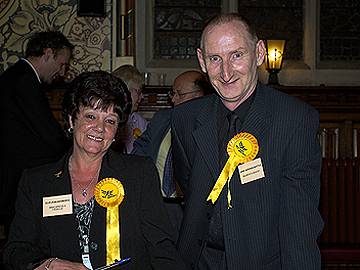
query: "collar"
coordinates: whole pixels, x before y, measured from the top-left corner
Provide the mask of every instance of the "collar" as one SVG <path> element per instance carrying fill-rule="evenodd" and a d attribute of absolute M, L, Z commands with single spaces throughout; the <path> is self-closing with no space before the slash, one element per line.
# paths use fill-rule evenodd
<path fill-rule="evenodd" d="M 32 65 L 30 61 L 24 58 L 20 58 L 30 65 L 33 70 L 35 73 L 37 77 L 39 82 L 41 83 L 41 80 L 37 71 L 33 65 Z"/>

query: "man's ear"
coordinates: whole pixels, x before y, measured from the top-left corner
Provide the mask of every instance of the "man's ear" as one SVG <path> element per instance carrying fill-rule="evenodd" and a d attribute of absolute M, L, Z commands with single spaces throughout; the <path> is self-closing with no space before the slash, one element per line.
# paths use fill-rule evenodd
<path fill-rule="evenodd" d="M 50 48 L 46 48 L 42 51 L 44 52 L 43 58 L 44 56 L 45 61 L 48 61 L 51 57 L 52 56 L 54 55 L 53 50 Z"/>
<path fill-rule="evenodd" d="M 265 45 L 263 40 L 259 40 L 256 45 L 256 56 L 257 66 L 260 66 L 264 62 L 266 51 Z"/>
<path fill-rule="evenodd" d="M 70 114 L 68 117 L 69 126 L 70 128 L 74 128 L 74 125 L 72 120 L 72 116 Z"/>
<path fill-rule="evenodd" d="M 199 48 L 197 48 L 197 55 L 198 59 L 201 69 L 204 73 L 207 73 L 205 61 L 203 57 L 203 53 L 201 49 Z"/>

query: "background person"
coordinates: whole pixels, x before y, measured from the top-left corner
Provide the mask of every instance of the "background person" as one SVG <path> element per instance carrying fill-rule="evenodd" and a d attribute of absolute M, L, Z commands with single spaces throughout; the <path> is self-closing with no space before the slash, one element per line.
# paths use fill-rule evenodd
<path fill-rule="evenodd" d="M 177 232 L 179 232 L 182 216 L 181 201 L 182 203 L 182 193 L 179 189 L 176 183 L 176 175 L 173 174 L 171 147 L 171 135 L 170 130 L 172 109 L 164 109 L 155 113 L 147 129 L 134 143 L 134 148 L 132 153 L 137 155 L 148 156 L 152 159 L 156 166 L 159 174 L 161 188 L 167 210 L 171 221 Z M 195 70 L 182 73 L 175 78 L 173 86 L 173 90 L 168 94 L 175 106 L 192 99 L 200 97 L 209 92 L 211 87 L 205 75 L 198 71 Z"/>
<path fill-rule="evenodd" d="M 151 157 L 156 165 L 160 175 L 161 184 L 163 179 L 165 160 L 169 151 L 160 152 L 161 145 L 167 135 L 168 136 L 167 140 L 171 141 L 170 129 L 171 123 L 171 117 L 172 109 L 164 109 L 155 113 L 147 129 L 134 143 L 134 148 L 132 152 L 134 154 Z M 182 103 L 202 96 L 210 91 L 211 87 L 205 75 L 199 71 L 194 70 L 190 71 L 187 71 L 180 74 L 175 78 L 173 85 L 173 90 L 168 93 L 174 106 L 176 106 Z M 174 195 L 174 189 L 169 193 L 162 188 L 163 196 L 166 197 L 172 197 Z"/>
<path fill-rule="evenodd" d="M 121 132 L 118 144 L 122 145 L 124 152 L 129 153 L 133 150 L 133 144 L 136 139 L 140 137 L 147 127 L 148 121 L 141 116 L 137 111 L 140 103 L 143 98 L 143 94 L 142 92 L 144 84 L 144 79 L 141 73 L 137 69 L 137 68 L 131 65 L 123 65 L 118 68 L 111 73 L 125 82 L 131 94 L 132 104 L 131 113 L 129 117 L 128 121 L 124 130 L 124 135 Z"/>
<path fill-rule="evenodd" d="M 17 186 L 23 169 L 37 166 L 57 160 L 68 148 L 68 143 L 62 128 L 51 112 L 46 94 L 42 87 L 42 83 L 49 84 L 56 78 L 66 74 L 72 54 L 73 46 L 62 33 L 55 31 L 36 32 L 28 41 L 24 57 L 0 75 L 1 95 L 3 113 L 6 123 L 6 127 L 3 131 L 5 135 L 1 141 L 1 148 L 4 152 L 5 159 L 1 166 L 0 212 L 1 220 L 6 224 L 6 232 L 13 215 Z"/>
<path fill-rule="evenodd" d="M 131 261 L 125 269 L 186 269 L 175 249 L 172 228 L 169 224 L 161 199 L 159 183 L 155 167 L 149 159 L 136 156 L 129 156 L 109 150 L 119 126 L 125 124 L 131 108 L 130 96 L 125 84 L 119 79 L 106 72 L 97 71 L 80 74 L 73 82 L 72 86 L 64 97 L 63 111 L 69 129 L 73 134 L 73 148 L 57 162 L 32 169 L 25 170 L 20 183 L 15 217 L 11 227 L 9 238 L 4 251 L 4 263 L 11 269 L 43 269 L 47 267 L 52 270 L 63 269 L 93 269 L 109 263 L 109 255 L 111 260 L 130 257 Z M 111 232 L 111 246 L 106 238 Z M 58 199 L 59 194 L 68 197 Z M 110 221 L 106 218 L 111 210 Z"/>
<path fill-rule="evenodd" d="M 222 14 L 212 19 L 204 28 L 197 54 L 202 71 L 207 73 L 211 82 L 217 93 L 175 107 L 172 116 L 172 124 L 173 151 L 175 174 L 184 193 L 184 215 L 177 246 L 183 257 L 194 269 L 256 270 L 261 269 L 321 269 L 321 261 L 319 249 L 316 241 L 322 229 L 323 223 L 318 211 L 321 160 L 320 149 L 317 137 L 319 122 L 318 113 L 311 107 L 299 100 L 277 91 L 258 82 L 257 67 L 263 63 L 265 54 L 264 42 L 258 39 L 256 34 L 238 14 Z"/>

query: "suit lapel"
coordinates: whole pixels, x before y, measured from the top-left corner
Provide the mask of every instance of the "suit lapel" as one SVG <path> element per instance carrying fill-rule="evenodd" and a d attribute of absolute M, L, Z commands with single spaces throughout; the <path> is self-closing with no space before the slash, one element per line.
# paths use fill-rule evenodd
<path fill-rule="evenodd" d="M 70 194 L 72 194 L 70 179 L 69 173 L 67 165 L 67 161 L 69 157 L 69 154 L 63 157 L 55 166 L 54 169 L 51 173 L 49 184 L 49 189 L 51 196 Z M 73 209 L 73 214 L 65 215 L 61 216 L 61 222 L 56 218 L 51 222 L 51 226 L 53 227 L 52 231 L 58 232 L 62 232 L 62 234 L 67 235 L 68 239 L 64 245 L 68 246 L 73 252 L 75 257 L 81 259 L 81 254 L 80 249 L 74 249 L 73 247 L 79 245 L 78 240 L 78 233 L 76 229 L 77 225 L 75 217 L 74 208 Z"/>
<path fill-rule="evenodd" d="M 94 243 L 97 247 L 97 251 L 91 250 L 91 255 L 93 267 L 97 267 L 106 262 L 106 208 L 102 207 L 95 200 L 92 224 L 96 224 L 96 227 L 91 225 L 90 238 Z M 115 178 L 121 182 L 124 187 L 125 191 L 125 197 L 124 201 L 120 204 L 119 208 L 120 230 L 120 254 L 122 258 L 124 251 L 124 242 L 122 239 L 122 234 L 124 231 L 124 224 L 123 224 L 126 219 L 122 220 L 122 217 L 125 217 L 129 215 L 128 212 L 129 210 L 126 203 L 126 192 L 127 187 L 126 183 L 127 179 L 120 172 L 125 171 L 124 168 L 125 161 L 115 163 L 114 165 L 111 161 L 112 160 L 110 151 L 104 158 L 102 164 L 100 173 L 99 180 L 100 181 L 105 178 Z"/>
<path fill-rule="evenodd" d="M 198 147 L 202 157 L 209 169 L 212 175 L 214 181 L 217 179 L 219 172 L 218 136 L 217 131 L 217 119 L 216 117 L 218 105 L 219 100 L 216 95 L 213 95 L 213 98 L 208 100 L 204 105 L 203 111 L 201 110 L 197 119 L 197 128 L 194 130 L 193 135 L 195 141 Z"/>
<path fill-rule="evenodd" d="M 254 100 L 248 112 L 244 122 L 242 126 L 241 131 L 250 133 L 255 136 L 258 141 L 259 147 L 259 156 L 262 152 L 262 143 L 264 140 L 266 131 L 265 128 L 268 124 L 268 120 L 267 120 L 270 116 L 266 99 L 266 95 L 264 87 L 260 84 L 258 84 Z"/>

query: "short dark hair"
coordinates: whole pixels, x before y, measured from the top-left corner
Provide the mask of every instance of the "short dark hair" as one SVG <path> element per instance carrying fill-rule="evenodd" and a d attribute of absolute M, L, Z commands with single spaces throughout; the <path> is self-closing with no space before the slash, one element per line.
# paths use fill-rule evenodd
<path fill-rule="evenodd" d="M 120 79 L 104 71 L 95 71 L 91 72 L 83 72 L 74 79 L 64 95 L 63 104 L 63 117 L 66 129 L 70 127 L 69 122 L 69 115 L 72 119 L 76 119 L 81 106 L 88 107 L 92 107 L 96 105 L 98 109 L 107 110 L 110 106 L 114 105 L 114 112 L 119 116 L 119 125 L 124 125 L 126 122 L 131 111 L 131 95 L 125 83 Z"/>
<path fill-rule="evenodd" d="M 55 56 L 59 50 L 67 48 L 71 51 L 73 50 L 74 46 L 61 32 L 57 31 L 44 31 L 42 32 L 36 32 L 32 35 L 27 44 L 25 53 L 25 57 L 32 57 L 30 56 L 38 57 L 44 55 L 44 49 L 49 48 L 53 49 Z"/>

